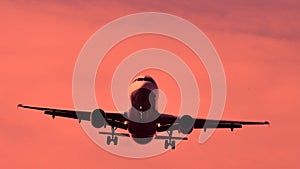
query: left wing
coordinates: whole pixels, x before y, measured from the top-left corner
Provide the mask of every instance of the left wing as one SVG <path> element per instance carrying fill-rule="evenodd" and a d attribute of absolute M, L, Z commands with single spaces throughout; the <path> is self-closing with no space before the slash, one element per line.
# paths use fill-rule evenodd
<path fill-rule="evenodd" d="M 44 114 L 49 115 L 51 115 L 53 119 L 57 116 L 63 117 L 67 118 L 78 119 L 79 122 L 81 122 L 81 120 L 90 121 L 91 112 L 89 111 L 80 111 L 72 110 L 58 109 L 52 108 L 38 107 L 25 105 L 19 104 L 18 107 L 37 110 L 44 111 Z M 129 119 L 125 118 L 125 112 L 124 115 L 123 115 L 119 113 L 104 112 L 105 114 L 105 119 L 108 124 L 115 127 L 120 128 L 127 130 L 128 126 L 127 125 L 128 120 Z"/>

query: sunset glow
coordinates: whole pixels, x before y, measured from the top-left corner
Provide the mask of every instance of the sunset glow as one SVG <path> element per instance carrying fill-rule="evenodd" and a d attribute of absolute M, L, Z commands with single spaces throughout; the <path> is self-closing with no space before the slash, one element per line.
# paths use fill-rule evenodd
<path fill-rule="evenodd" d="M 1 15 L 0 40 L 1 67 L 0 72 L 2 78 L 0 92 L 2 97 L 1 102 L 0 168 L 188 168 L 244 168 L 248 169 L 259 168 L 300 168 L 298 160 L 299 149 L 298 124 L 299 110 L 298 105 L 300 93 L 299 87 L 300 83 L 299 55 L 300 27 L 299 17 L 300 11 L 300 3 L 294 0 L 280 1 L 228 1 L 213 2 L 192 0 L 188 1 L 173 0 L 169 1 L 76 1 L 5 1 L 0 2 Z M 65 119 L 59 117 L 54 120 L 40 112 L 16 109 L 17 104 L 21 103 L 33 105 L 66 109 L 73 109 L 72 80 L 76 60 L 83 46 L 92 34 L 106 24 L 117 18 L 134 13 L 151 11 L 168 13 L 184 18 L 198 27 L 207 35 L 216 49 L 224 66 L 227 84 L 227 95 L 225 109 L 222 119 L 257 121 L 266 120 L 271 121 L 271 126 L 248 126 L 230 133 L 230 129 L 221 129 L 215 132 L 209 140 L 203 144 L 199 144 L 199 135 L 202 131 L 195 131 L 188 136 L 189 140 L 181 143 L 174 150 L 154 157 L 143 159 L 133 159 L 116 156 L 100 148 L 90 140 L 76 120 Z M 111 79 L 116 67 L 126 57 L 136 51 L 148 48 L 158 48 L 170 51 L 185 61 L 195 75 L 200 91 L 200 106 L 198 117 L 205 118 L 208 114 L 211 98 L 211 86 L 205 66 L 189 48 L 178 41 L 168 37 L 151 34 L 147 34 L 128 38 L 116 45 L 107 54 L 99 67 L 95 81 L 97 102 L 104 110 L 116 110 L 111 94 Z M 170 114 L 178 115 L 181 98 L 178 85 L 173 77 L 159 70 L 145 70 L 136 74 L 152 74 L 168 101 L 165 111 Z"/>

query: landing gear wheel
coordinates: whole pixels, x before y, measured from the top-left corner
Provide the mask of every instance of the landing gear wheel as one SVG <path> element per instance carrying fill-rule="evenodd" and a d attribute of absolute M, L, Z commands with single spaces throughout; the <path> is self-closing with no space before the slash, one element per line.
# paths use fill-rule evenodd
<path fill-rule="evenodd" d="M 112 141 L 110 136 L 107 136 L 107 145 L 110 145 L 111 140 Z"/>
<path fill-rule="evenodd" d="M 168 140 L 165 140 L 164 148 L 167 149 L 168 149 L 169 144 Z"/>
<path fill-rule="evenodd" d="M 171 144 L 172 149 L 175 149 L 175 141 L 172 141 Z"/>
<path fill-rule="evenodd" d="M 113 138 L 114 145 L 117 145 L 118 143 L 118 137 L 116 135 L 114 139 Z"/>

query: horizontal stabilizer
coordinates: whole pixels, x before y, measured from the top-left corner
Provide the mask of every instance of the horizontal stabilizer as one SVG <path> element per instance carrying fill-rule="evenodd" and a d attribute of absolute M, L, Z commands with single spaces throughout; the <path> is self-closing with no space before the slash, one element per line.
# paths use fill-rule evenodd
<path fill-rule="evenodd" d="M 114 135 L 118 136 L 129 137 L 131 136 L 127 133 L 114 133 Z M 99 134 L 108 135 L 112 135 L 112 133 L 110 132 L 99 132 Z"/>
<path fill-rule="evenodd" d="M 188 140 L 188 138 L 186 137 L 171 137 L 172 138 L 170 139 L 179 140 Z M 169 139 L 170 137 L 168 136 L 156 136 L 155 139 Z"/>

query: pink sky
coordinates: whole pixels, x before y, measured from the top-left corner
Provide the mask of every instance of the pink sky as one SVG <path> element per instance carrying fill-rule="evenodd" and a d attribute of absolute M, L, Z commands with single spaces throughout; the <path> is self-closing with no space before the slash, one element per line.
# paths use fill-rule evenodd
<path fill-rule="evenodd" d="M 299 17 L 300 3 L 292 0 L 284 1 L 259 1 L 231 2 L 167 1 L 163 2 L 157 1 L 135 1 L 88 2 L 84 1 L 48 1 L 41 2 L 1 1 L 0 53 L 1 57 L 0 73 L 2 78 L 0 90 L 2 110 L 0 133 L 0 168 L 138 168 L 181 168 L 185 167 L 196 168 L 300 168 L 297 156 L 299 152 L 298 107 L 300 92 L 298 88 L 300 81 L 299 57 L 300 27 Z M 198 137 L 201 131 L 195 131 L 189 136 L 189 140 L 180 144 L 177 149 L 156 157 L 145 159 L 131 159 L 115 156 L 101 149 L 90 140 L 75 120 L 58 118 L 54 120 L 40 112 L 15 109 L 18 103 L 61 108 L 73 108 L 72 95 L 72 77 L 75 63 L 80 50 L 88 38 L 102 26 L 116 18 L 133 13 L 146 11 L 165 12 L 185 18 L 197 26 L 207 35 L 214 45 L 223 63 L 227 79 L 227 99 L 223 119 L 244 120 L 270 120 L 271 126 L 245 127 L 232 133 L 228 130 L 219 130 L 204 144 L 198 144 Z M 174 51 L 179 54 L 192 55 L 175 42 L 170 42 L 173 47 L 159 43 L 155 44 L 137 37 L 115 48 L 124 57 L 132 51 L 153 45 Z M 103 109 L 112 109 L 108 87 L 112 71 L 108 69 L 99 73 L 96 83 L 105 82 L 97 88 L 99 100 L 104 97 L 109 99 L 101 104 Z M 203 82 L 203 94 L 204 106 L 200 111 L 199 117 L 205 117 L 210 94 L 207 76 L 202 69 L 196 76 L 199 83 Z M 162 74 L 157 81 L 168 94 L 168 83 L 161 80 L 170 80 L 174 86 L 172 78 Z M 120 58 L 114 56 L 112 51 L 112 64 L 117 64 Z M 169 104 L 168 111 L 174 110 Z M 193 70 L 196 64 L 191 64 Z M 188 58 L 182 58 L 189 62 Z"/>

